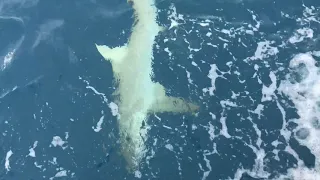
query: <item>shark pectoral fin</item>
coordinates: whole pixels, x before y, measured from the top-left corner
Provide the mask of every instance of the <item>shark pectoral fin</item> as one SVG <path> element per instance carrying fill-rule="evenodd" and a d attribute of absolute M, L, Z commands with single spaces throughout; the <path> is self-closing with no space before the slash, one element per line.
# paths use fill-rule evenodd
<path fill-rule="evenodd" d="M 111 48 L 105 45 L 99 45 L 95 44 L 98 51 L 106 60 L 110 60 L 111 64 L 114 65 L 117 63 L 121 63 L 121 62 L 123 59 L 127 54 L 127 46 L 126 46 Z"/>
<path fill-rule="evenodd" d="M 196 112 L 199 108 L 199 106 L 193 103 L 188 102 L 185 100 L 181 98 L 175 97 L 166 96 L 164 87 L 158 83 L 155 84 L 156 92 L 156 94 L 157 98 L 151 109 L 152 112 L 161 112 L 159 113 L 166 112 L 180 113 L 189 112 L 193 113 Z"/>

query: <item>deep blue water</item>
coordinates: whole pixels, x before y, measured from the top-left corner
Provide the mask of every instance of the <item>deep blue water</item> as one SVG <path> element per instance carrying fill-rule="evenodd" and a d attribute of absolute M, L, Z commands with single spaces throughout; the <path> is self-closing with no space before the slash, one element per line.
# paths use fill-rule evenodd
<path fill-rule="evenodd" d="M 295 166 L 297 162 L 294 156 L 284 150 L 288 143 L 293 148 L 308 167 L 314 167 L 315 156 L 305 147 L 300 145 L 293 136 L 287 143 L 280 133 L 282 126 L 282 114 L 275 100 L 260 103 L 262 95 L 262 85 L 252 76 L 256 73 L 266 87 L 273 83 L 268 74 L 276 71 L 277 83 L 288 73 L 288 63 L 294 54 L 319 49 L 319 40 L 302 41 L 298 46 L 290 44 L 281 48 L 278 54 L 261 60 L 245 62 L 245 58 L 253 56 L 257 47 L 257 43 L 266 39 L 274 41 L 273 46 L 278 46 L 298 28 L 303 26 L 296 23 L 295 18 L 302 18 L 303 5 L 319 7 L 319 3 L 315 0 L 304 1 L 292 0 L 283 1 L 259 0 L 185 0 L 159 0 L 156 5 L 159 9 L 159 23 L 168 28 L 171 22 L 167 17 L 172 2 L 178 14 L 183 14 L 185 19 L 177 28 L 164 31 L 157 37 L 157 44 L 160 48 L 154 51 L 154 66 L 155 80 L 161 83 L 169 90 L 168 94 L 190 99 L 201 104 L 201 110 L 197 116 L 164 114 L 158 114 L 161 120 L 152 114 L 149 119 L 150 131 L 147 143 L 149 150 L 141 166 L 142 179 L 202 179 L 204 171 L 209 171 L 207 179 L 213 180 L 233 178 L 239 168 L 254 170 L 256 154 L 248 144 L 265 151 L 263 170 L 270 173 L 269 178 L 273 178 L 280 174 L 286 174 L 288 169 Z M 83 180 L 96 179 L 135 179 L 134 174 L 129 174 L 125 168 L 125 162 L 119 152 L 117 122 L 102 96 L 94 93 L 89 86 L 106 95 L 107 99 L 111 102 L 114 89 L 111 64 L 101 58 L 93 43 L 115 46 L 124 44 L 130 34 L 133 11 L 125 0 L 56 1 L 18 0 L 14 1 L 0 0 L 0 16 L 17 18 L 0 18 L 0 64 L 6 54 L 16 48 L 15 55 L 11 64 L 0 72 L 0 112 L 1 150 L 0 179 L 8 180 L 23 179 L 48 179 L 63 170 L 67 170 L 67 176 L 53 179 L 76 179 Z M 241 32 L 232 37 L 218 31 L 224 29 L 256 26 L 252 13 L 262 22 L 258 31 L 254 36 Z M 203 93 L 202 89 L 211 86 L 211 80 L 207 77 L 211 64 L 217 64 L 221 77 L 216 78 L 214 96 Z M 279 102 L 286 112 L 286 119 L 299 118 L 293 104 L 285 97 L 278 95 Z M 240 94 L 235 101 L 237 107 L 223 107 L 221 101 L 230 99 L 233 93 Z M 218 134 L 223 127 L 219 120 L 224 115 L 231 139 Z M 54 147 L 50 145 L 54 136 L 59 136 L 66 142 L 62 147 Z M 205 20 L 200 16 L 210 19 L 211 37 L 206 36 L 208 28 L 196 23 Z M 275 156 L 272 152 L 275 147 L 271 145 L 274 140 L 282 142 L 278 147 L 280 160 L 275 160 Z M 10 172 L 5 168 L 6 154 L 10 149 L 14 153 L 10 158 Z M 265 105 L 262 118 L 252 112 L 260 104 Z M 308 26 L 312 28 L 316 37 L 319 33 L 319 24 L 311 21 Z M 104 119 L 101 132 L 97 132 L 93 130 L 102 115 Z M 261 131 L 262 146 L 258 148 L 255 141 L 259 138 L 253 124 Z M 35 148 L 36 157 L 27 156 L 35 141 L 39 142 Z M 244 172 L 241 179 L 269 179 L 262 177 L 251 177 Z M 209 122 L 215 132 L 214 140 L 210 139 L 209 130 Z M 187 69 L 192 75 L 193 84 L 188 84 Z M 282 18 L 281 11 L 290 14 L 293 18 Z M 167 46 L 173 54 L 170 58 L 164 50 Z M 295 123 L 288 123 L 288 130 L 294 129 Z M 229 40 L 226 47 L 219 37 Z M 191 53 L 188 47 L 202 49 Z M 168 144 L 173 146 L 173 152 L 166 148 Z M 164 38 L 177 38 L 165 43 Z M 259 66 L 259 72 L 253 68 L 255 64 Z M 191 60 L 197 63 L 198 67 L 192 65 Z M 209 42 L 218 46 L 213 49 Z M 208 18 L 210 15 L 220 19 Z M 239 71 L 240 75 L 230 72 Z M 172 129 L 164 128 L 164 124 Z M 284 70 L 278 71 L 281 66 Z M 215 120 L 210 113 L 215 115 Z M 231 66 L 226 62 L 232 62 Z"/>

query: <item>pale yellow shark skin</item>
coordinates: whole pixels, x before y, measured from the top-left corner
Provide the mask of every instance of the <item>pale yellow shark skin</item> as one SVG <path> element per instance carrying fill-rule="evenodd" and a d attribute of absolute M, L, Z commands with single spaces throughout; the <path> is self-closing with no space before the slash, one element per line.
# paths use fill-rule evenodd
<path fill-rule="evenodd" d="M 134 10 L 135 22 L 132 28 L 132 32 L 127 44 L 121 47 L 110 48 L 104 45 L 96 45 L 98 51 L 105 59 L 111 62 L 113 71 L 117 82 L 117 88 L 116 93 L 118 97 L 117 103 L 119 108 L 119 116 L 118 121 L 120 136 L 121 148 L 121 152 L 127 163 L 128 170 L 133 171 L 138 169 L 141 160 L 144 156 L 146 150 L 144 142 L 147 138 L 147 131 L 141 129 L 143 122 L 146 124 L 149 113 L 166 112 L 182 113 L 185 112 L 193 112 L 197 111 L 199 107 L 180 98 L 174 97 L 168 97 L 165 93 L 165 89 L 161 84 L 153 82 L 151 78 L 153 74 L 152 68 L 153 52 L 153 46 L 157 35 L 162 29 L 157 23 L 157 10 L 154 4 L 154 0 L 127 0 L 131 2 Z"/>

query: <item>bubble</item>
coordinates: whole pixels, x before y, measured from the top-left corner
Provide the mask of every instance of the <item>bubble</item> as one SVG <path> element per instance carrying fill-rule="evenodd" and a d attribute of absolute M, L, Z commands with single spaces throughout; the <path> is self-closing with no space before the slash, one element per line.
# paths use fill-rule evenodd
<path fill-rule="evenodd" d="M 307 138 L 309 136 L 310 132 L 307 128 L 300 128 L 296 133 L 297 138 L 303 140 Z"/>

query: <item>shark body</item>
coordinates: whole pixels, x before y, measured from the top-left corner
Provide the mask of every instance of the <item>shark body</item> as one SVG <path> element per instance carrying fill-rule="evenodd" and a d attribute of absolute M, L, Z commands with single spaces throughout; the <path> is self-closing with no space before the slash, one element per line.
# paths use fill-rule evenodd
<path fill-rule="evenodd" d="M 184 112 L 193 112 L 197 110 L 199 106 L 180 98 L 167 96 L 165 92 L 165 88 L 160 84 L 152 81 L 151 77 L 153 76 L 152 66 L 153 54 L 153 47 L 156 37 L 161 29 L 156 20 L 157 16 L 157 10 L 154 4 L 154 0 L 131 0 L 134 11 L 135 18 L 135 22 L 132 28 L 132 32 L 127 44 L 123 46 L 111 48 L 105 45 L 96 45 L 97 51 L 107 60 L 111 62 L 114 75 L 117 85 L 115 96 L 119 111 L 118 123 L 119 127 L 121 148 L 121 152 L 127 163 L 128 170 L 137 170 L 146 150 L 144 142 L 147 138 L 147 130 L 140 127 L 147 124 L 147 118 L 150 113 L 165 112 L 183 113 Z"/>

